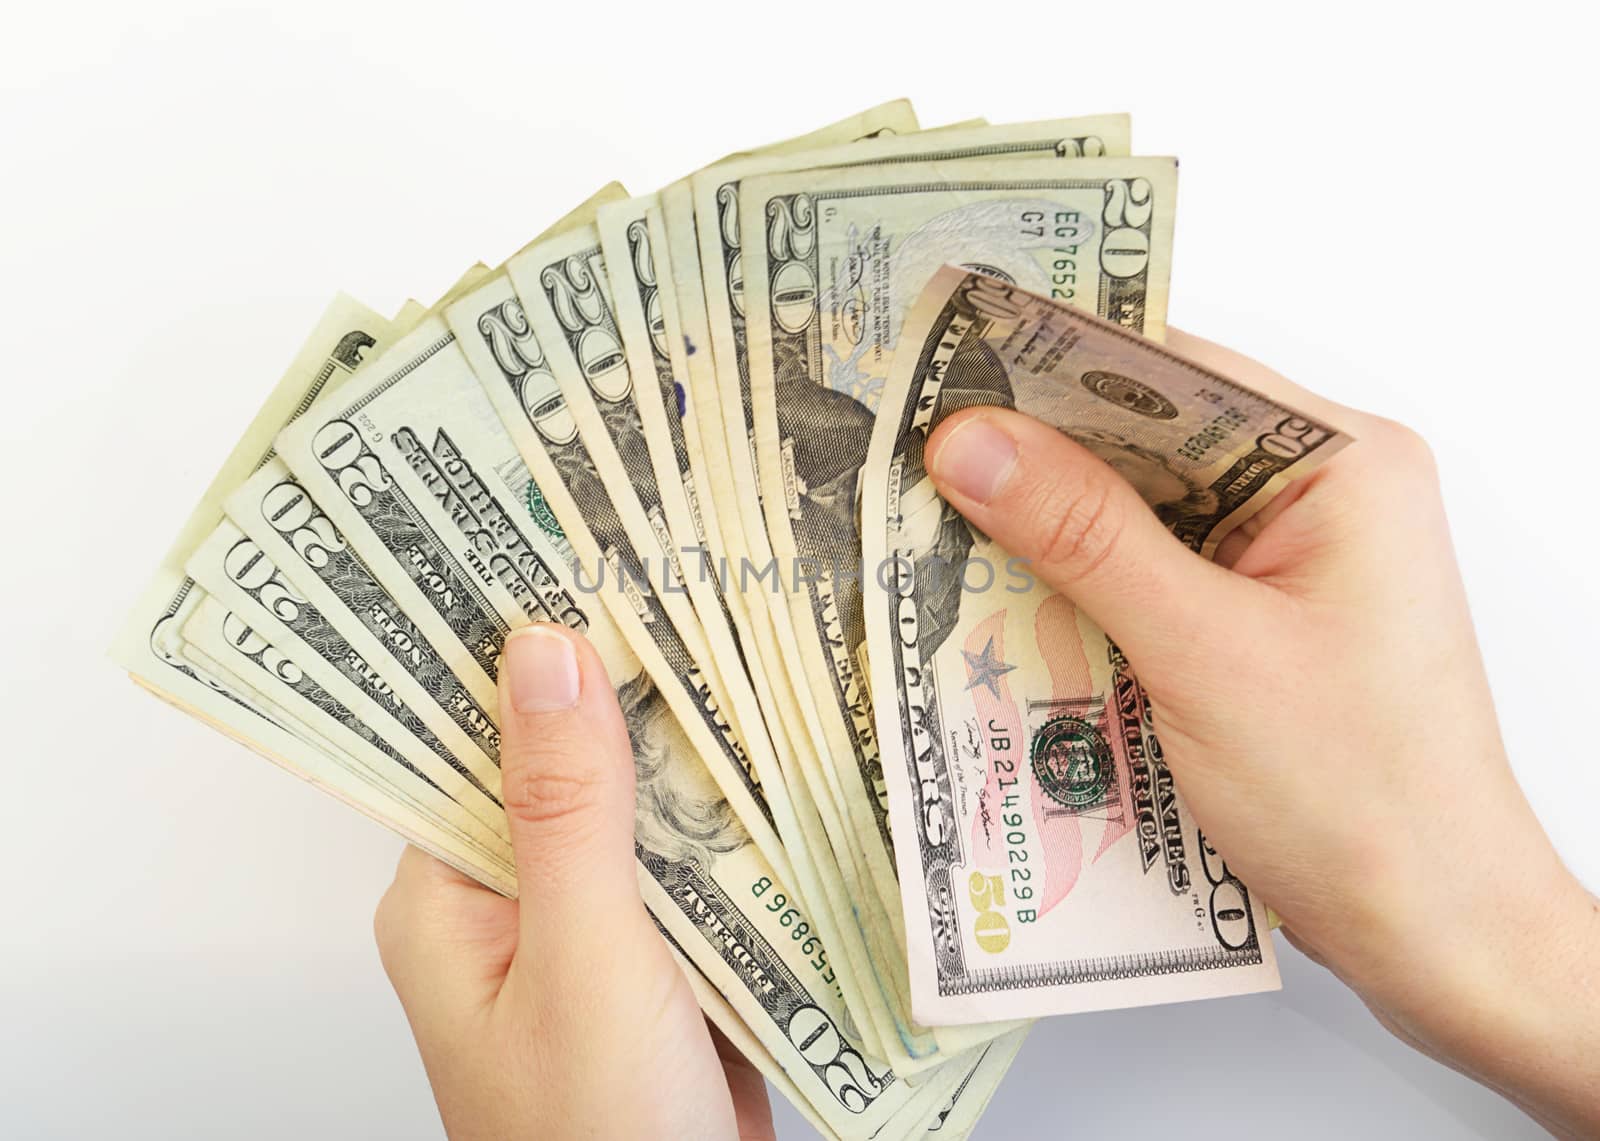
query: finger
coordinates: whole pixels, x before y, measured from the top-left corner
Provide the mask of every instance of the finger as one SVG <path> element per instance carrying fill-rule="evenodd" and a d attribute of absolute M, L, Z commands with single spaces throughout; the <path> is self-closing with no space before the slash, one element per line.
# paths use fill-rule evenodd
<path fill-rule="evenodd" d="M 461 889 L 489 891 L 463 872 L 451 866 L 415 845 L 409 844 L 402 851 L 396 870 L 396 881 L 415 882 L 442 891 Z"/>
<path fill-rule="evenodd" d="M 705 1023 L 723 1067 L 737 1122 L 740 1141 L 774 1141 L 775 1129 L 765 1080 L 759 1069 L 730 1042 L 718 1027 L 707 1019 Z"/>
<path fill-rule="evenodd" d="M 1028 561 L 1030 571 L 1079 606 L 1121 644 L 1149 681 L 1154 671 L 1214 652 L 1227 622 L 1229 639 L 1238 637 L 1238 615 L 1251 612 L 1251 592 L 1264 589 L 1197 556 L 1169 533 L 1130 485 L 1107 464 L 1056 429 L 1009 409 L 991 407 L 960 412 L 939 427 L 929 441 L 928 468 L 942 495 L 967 518 L 1009 552 Z"/>
<path fill-rule="evenodd" d="M 562 626 L 539 624 L 512 632 L 504 647 L 500 680 L 502 799 L 507 812 L 518 876 L 521 939 L 534 960 L 550 964 L 550 956 L 568 956 L 578 963 L 616 938 L 613 917 L 642 914 L 634 861 L 634 775 L 632 752 L 622 714 L 602 661 L 585 639 Z"/>
<path fill-rule="evenodd" d="M 394 880 L 379 904 L 373 923 L 381 960 L 403 1004 L 416 1017 L 433 1008 L 460 1011 L 489 1003 L 497 992 L 516 945 L 516 905 L 417 848 L 408 846 L 401 856 Z"/>
<path fill-rule="evenodd" d="M 1262 508 L 1225 536 L 1212 554 L 1212 558 L 1218 565 L 1231 570 L 1236 568 L 1259 534 L 1310 491 L 1328 469 L 1324 467 L 1308 476 L 1295 480 Z M 1342 453 L 1331 462 L 1340 464 L 1348 453 Z"/>
<path fill-rule="evenodd" d="M 1392 524 L 1408 544 L 1416 516 L 1406 509 L 1431 492 L 1436 480 L 1430 452 L 1420 437 L 1402 425 L 1334 401 L 1298 385 L 1259 362 L 1223 346 L 1168 327 L 1166 345 L 1191 360 L 1353 436 L 1356 441 L 1309 474 L 1297 479 L 1225 539 L 1213 554 L 1215 561 L 1251 577 L 1271 577 L 1292 592 L 1304 583 L 1303 570 L 1315 563 L 1320 587 L 1354 582 L 1323 560 L 1329 556 L 1349 556 L 1388 548 L 1370 541 L 1376 528 Z M 1256 558 L 1255 537 L 1278 527 L 1266 558 Z M 1297 523 L 1288 531 L 1276 524 L 1292 510 Z M 1349 541 L 1358 532 L 1369 540 L 1355 544 Z"/>

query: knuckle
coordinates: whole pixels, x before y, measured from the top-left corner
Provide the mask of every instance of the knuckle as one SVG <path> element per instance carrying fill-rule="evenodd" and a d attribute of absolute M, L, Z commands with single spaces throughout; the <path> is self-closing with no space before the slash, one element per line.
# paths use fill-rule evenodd
<path fill-rule="evenodd" d="M 397 885 L 392 885 L 380 899 L 373 916 L 373 933 L 380 957 L 387 969 L 391 969 L 393 961 L 400 949 L 409 926 L 406 916 L 407 908 L 405 902 L 401 897 Z"/>
<path fill-rule="evenodd" d="M 1042 561 L 1061 575 L 1072 580 L 1082 579 L 1094 573 L 1108 561 L 1117 547 L 1124 526 L 1118 498 L 1104 480 L 1089 480 L 1082 486 L 1054 494 L 1045 505 L 1044 514 L 1049 521 L 1040 553 Z"/>
<path fill-rule="evenodd" d="M 1413 428 L 1393 420 L 1376 418 L 1374 428 L 1385 453 L 1399 469 L 1420 475 L 1433 476 L 1437 470 L 1436 458 L 1431 447 L 1425 438 Z"/>
<path fill-rule="evenodd" d="M 502 769 L 502 799 L 506 812 L 513 821 L 542 825 L 580 820 L 594 812 L 603 799 L 607 780 L 593 766 L 573 762 L 574 753 L 568 749 L 553 750 L 543 746 L 523 751 Z"/>

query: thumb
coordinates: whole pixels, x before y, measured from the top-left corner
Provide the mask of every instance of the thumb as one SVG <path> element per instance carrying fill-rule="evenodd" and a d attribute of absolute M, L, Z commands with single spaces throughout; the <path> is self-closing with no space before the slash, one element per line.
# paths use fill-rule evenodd
<path fill-rule="evenodd" d="M 561 960 L 582 964 L 596 951 L 596 941 L 615 942 L 615 930 L 595 919 L 636 913 L 643 918 L 634 861 L 634 773 L 631 747 L 619 705 L 600 657 L 584 638 L 563 626 L 539 624 L 512 631 L 504 644 L 500 674 L 502 800 L 507 813 L 519 885 L 519 959 L 541 963 L 541 970 L 558 969 Z"/>
<path fill-rule="evenodd" d="M 1005 408 L 985 407 L 950 416 L 930 437 L 926 461 L 930 476 L 947 501 L 1007 551 L 1027 561 L 1032 573 L 1080 607 L 1125 650 L 1147 681 L 1214 656 L 1220 640 L 1240 637 L 1239 622 L 1260 609 L 1250 598 L 1263 587 L 1199 557 L 1168 532 L 1131 484 L 1098 457 L 1052 426 Z"/>

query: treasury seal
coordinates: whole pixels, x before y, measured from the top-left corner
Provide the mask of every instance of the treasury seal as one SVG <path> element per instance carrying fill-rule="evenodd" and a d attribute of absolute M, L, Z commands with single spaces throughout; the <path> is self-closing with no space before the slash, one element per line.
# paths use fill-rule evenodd
<path fill-rule="evenodd" d="M 562 540 L 565 536 L 554 514 L 536 482 L 530 479 L 527 485 L 525 495 L 525 505 L 530 515 L 543 531 L 556 540 Z"/>
<path fill-rule="evenodd" d="M 1049 720 L 1036 732 L 1031 745 L 1031 767 L 1038 784 L 1047 796 L 1069 810 L 1081 811 L 1105 804 L 1114 777 L 1114 759 L 1108 743 L 1095 725 L 1079 716 L 1062 715 Z"/>

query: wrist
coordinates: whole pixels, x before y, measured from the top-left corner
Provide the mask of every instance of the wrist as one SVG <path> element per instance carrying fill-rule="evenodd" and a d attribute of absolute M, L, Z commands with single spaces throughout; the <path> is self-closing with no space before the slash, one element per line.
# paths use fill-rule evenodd
<path fill-rule="evenodd" d="M 1593 1093 L 1600 1083 L 1600 905 L 1558 862 L 1544 877 L 1528 877 L 1513 887 L 1471 893 L 1482 903 L 1470 906 L 1465 922 L 1450 922 L 1434 908 L 1419 908 L 1395 928 L 1398 942 L 1392 966 L 1358 990 L 1390 1029 L 1429 1055 L 1503 1094 L 1559 1135 L 1588 1135 L 1600 1126 L 1600 1106 Z"/>

